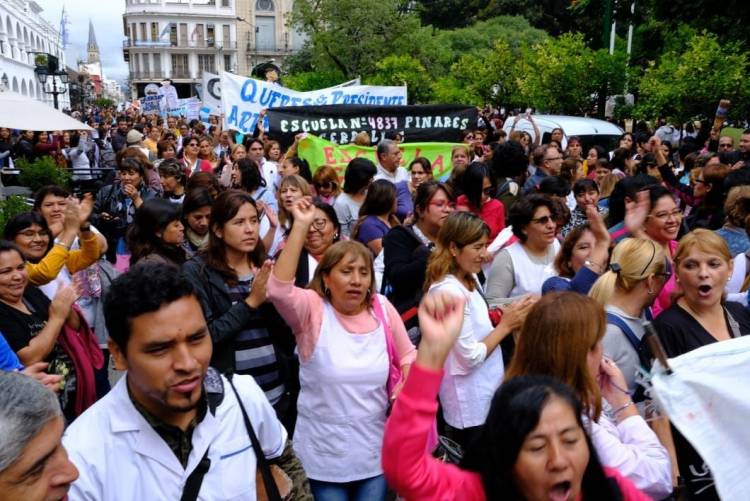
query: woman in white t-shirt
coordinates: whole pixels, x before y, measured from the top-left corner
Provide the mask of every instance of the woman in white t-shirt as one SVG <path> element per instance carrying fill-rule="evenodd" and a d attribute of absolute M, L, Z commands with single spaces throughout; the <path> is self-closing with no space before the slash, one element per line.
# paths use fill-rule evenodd
<path fill-rule="evenodd" d="M 439 393 L 445 420 L 449 427 L 449 435 L 462 446 L 466 446 L 476 435 L 485 420 L 493 395 L 503 379 L 504 368 L 501 350 L 497 346 L 507 335 L 520 326 L 535 299 L 525 298 L 506 310 L 500 323 L 494 329 L 490 320 L 488 307 L 476 278 L 487 252 L 489 228 L 483 220 L 472 213 L 463 211 L 452 213 L 444 222 L 439 232 L 437 245 L 428 262 L 426 278 L 430 293 L 437 291 L 465 297 L 466 301 L 463 323 L 460 334 L 446 361 L 445 372 Z"/>

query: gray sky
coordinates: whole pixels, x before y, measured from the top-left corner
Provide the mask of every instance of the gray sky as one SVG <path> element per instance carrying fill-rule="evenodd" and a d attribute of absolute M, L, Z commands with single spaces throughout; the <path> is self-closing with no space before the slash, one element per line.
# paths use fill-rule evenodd
<path fill-rule="evenodd" d="M 75 68 L 77 59 L 86 59 L 86 46 L 88 39 L 88 31 L 89 19 L 92 20 L 101 58 L 104 73 L 107 78 L 123 81 L 127 78 L 128 68 L 124 61 L 122 48 L 123 32 L 122 15 L 125 9 L 125 0 L 35 0 L 44 10 L 41 15 L 59 29 L 62 7 L 64 3 L 68 17 L 69 44 L 66 51 L 67 65 Z"/>

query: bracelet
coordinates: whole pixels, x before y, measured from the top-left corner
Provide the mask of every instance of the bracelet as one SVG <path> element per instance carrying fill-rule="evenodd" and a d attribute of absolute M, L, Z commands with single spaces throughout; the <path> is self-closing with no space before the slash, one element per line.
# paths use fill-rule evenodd
<path fill-rule="evenodd" d="M 613 416 L 615 416 L 615 417 L 621 412 L 629 407 L 634 405 L 634 403 L 631 399 L 628 403 L 619 408 L 613 412 Z"/>
<path fill-rule="evenodd" d="M 72 244 L 70 245 L 66 245 L 65 243 L 61 242 L 55 242 L 55 245 L 58 245 L 62 247 L 67 251 L 69 251 Z"/>

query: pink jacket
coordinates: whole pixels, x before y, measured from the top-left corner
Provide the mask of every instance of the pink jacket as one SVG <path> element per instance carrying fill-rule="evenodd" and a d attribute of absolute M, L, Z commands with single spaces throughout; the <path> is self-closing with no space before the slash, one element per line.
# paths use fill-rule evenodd
<path fill-rule="evenodd" d="M 428 434 L 437 413 L 437 397 L 443 371 L 436 372 L 422 367 L 415 362 L 412 367 L 407 380 L 394 406 L 386 425 L 382 456 L 384 473 L 390 485 L 406 500 L 435 501 L 445 501 L 459 499 L 463 501 L 482 501 L 486 499 L 480 475 L 440 461 L 430 456 L 425 450 Z M 641 492 L 627 479 L 613 469 L 604 467 L 606 475 L 616 480 L 625 501 L 647 501 L 651 499 Z"/>

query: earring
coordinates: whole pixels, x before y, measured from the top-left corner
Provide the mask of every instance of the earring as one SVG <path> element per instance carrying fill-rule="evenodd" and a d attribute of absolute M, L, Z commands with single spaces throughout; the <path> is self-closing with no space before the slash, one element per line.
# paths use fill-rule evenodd
<path fill-rule="evenodd" d="M 324 284 L 324 295 L 328 298 L 330 299 L 330 289 L 326 286 Z"/>

